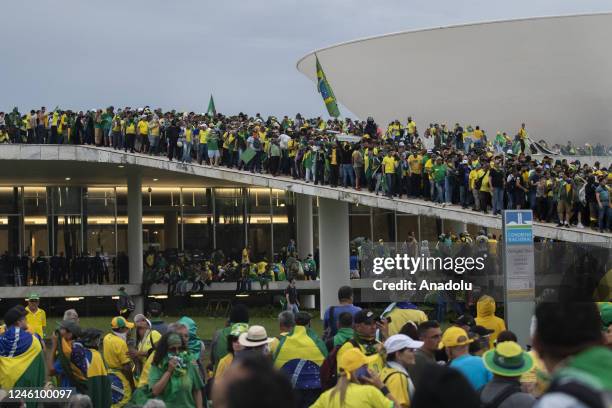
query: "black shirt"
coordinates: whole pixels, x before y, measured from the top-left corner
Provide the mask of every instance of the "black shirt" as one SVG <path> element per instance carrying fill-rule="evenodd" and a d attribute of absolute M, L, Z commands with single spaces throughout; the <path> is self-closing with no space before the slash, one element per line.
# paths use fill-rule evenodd
<path fill-rule="evenodd" d="M 285 291 L 285 294 L 288 295 L 290 305 L 291 304 L 297 304 L 297 289 L 294 287 L 288 286 Z"/>

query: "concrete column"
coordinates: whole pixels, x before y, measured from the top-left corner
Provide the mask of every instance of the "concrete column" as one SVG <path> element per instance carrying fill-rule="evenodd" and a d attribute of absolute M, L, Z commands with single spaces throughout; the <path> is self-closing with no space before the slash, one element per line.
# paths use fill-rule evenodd
<path fill-rule="evenodd" d="M 142 219 L 142 177 L 138 171 L 128 172 L 128 238 L 129 276 L 129 284 L 142 284 L 143 280 L 143 242 Z M 134 296 L 134 301 L 136 305 L 135 313 L 143 313 L 144 307 L 144 300 L 141 294 L 140 296 Z"/>
<path fill-rule="evenodd" d="M 164 240 L 166 248 L 178 248 L 178 215 L 176 211 L 164 213 Z"/>
<path fill-rule="evenodd" d="M 313 220 L 312 197 L 304 194 L 295 193 L 296 204 L 297 244 L 298 253 L 300 258 L 304 258 L 309 254 L 313 254 Z"/>
<path fill-rule="evenodd" d="M 326 309 L 330 306 L 337 304 L 337 292 L 340 286 L 350 285 L 349 264 L 349 226 L 348 203 L 330 199 L 320 198 L 318 213 L 319 237 L 320 277 L 320 311 L 322 319 Z"/>

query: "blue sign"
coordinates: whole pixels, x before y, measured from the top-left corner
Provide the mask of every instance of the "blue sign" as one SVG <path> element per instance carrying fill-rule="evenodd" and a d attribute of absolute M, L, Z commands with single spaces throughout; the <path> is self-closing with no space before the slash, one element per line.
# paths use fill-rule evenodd
<path fill-rule="evenodd" d="M 533 220 L 533 214 L 531 210 L 507 210 L 503 212 L 504 221 L 505 241 L 507 245 L 524 245 L 533 243 L 533 232 L 532 228 Z"/>

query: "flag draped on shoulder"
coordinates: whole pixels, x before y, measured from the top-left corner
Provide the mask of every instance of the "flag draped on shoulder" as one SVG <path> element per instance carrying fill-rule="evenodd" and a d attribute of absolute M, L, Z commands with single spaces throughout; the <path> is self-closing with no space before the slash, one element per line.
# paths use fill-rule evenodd
<path fill-rule="evenodd" d="M 327 348 L 323 342 L 312 329 L 301 326 L 295 326 L 294 329 L 281 339 L 277 347 L 273 357 L 274 365 L 289 376 L 294 389 L 316 389 L 320 388 L 320 368 L 327 355 Z"/>
<path fill-rule="evenodd" d="M 213 95 L 211 94 L 208 106 L 207 113 L 208 114 L 214 116 L 216 116 L 216 111 Z"/>
<path fill-rule="evenodd" d="M 45 380 L 45 364 L 43 350 L 41 342 L 38 337 L 16 327 L 10 327 L 0 338 L 0 388 L 5 389 L 11 389 L 17 387 L 43 387 Z"/>
<path fill-rule="evenodd" d="M 87 384 L 88 394 L 93 402 L 94 408 L 110 408 L 112 404 L 111 395 L 111 385 L 106 366 L 100 353 L 100 352 L 94 349 L 88 349 L 87 358 L 88 363 L 87 374 Z"/>
<path fill-rule="evenodd" d="M 321 95 L 327 108 L 329 115 L 336 118 L 340 116 L 340 114 L 336 99 L 332 89 L 329 83 L 326 78 L 325 74 L 317 56 L 316 58 L 317 85 L 318 91 Z"/>

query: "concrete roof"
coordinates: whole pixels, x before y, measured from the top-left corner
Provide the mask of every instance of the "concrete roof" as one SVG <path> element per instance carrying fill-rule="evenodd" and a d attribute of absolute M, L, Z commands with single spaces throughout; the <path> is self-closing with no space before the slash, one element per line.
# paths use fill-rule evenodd
<path fill-rule="evenodd" d="M 150 177 L 158 178 L 159 186 L 171 185 L 175 186 L 194 187 L 217 186 L 222 185 L 266 187 L 373 207 L 397 211 L 401 213 L 427 216 L 474 224 L 490 228 L 501 229 L 501 218 L 476 212 L 452 205 L 443 207 L 422 200 L 408 199 L 392 199 L 365 191 L 314 185 L 287 177 L 276 177 L 266 174 L 256 174 L 223 167 L 213 167 L 194 164 L 182 164 L 176 161 L 170 162 L 164 157 L 154 157 L 89 146 L 55 145 L 15 145 L 0 145 L 0 174 L 7 175 L 0 179 L 0 185 L 13 185 L 16 179 L 24 183 L 29 183 L 27 177 L 16 174 L 20 169 L 27 169 L 32 178 L 45 185 L 88 184 L 94 184 L 99 180 L 112 181 L 112 185 L 125 184 L 128 172 L 136 171 L 142 173 L 144 186 L 151 184 Z M 589 229 L 557 228 L 552 224 L 534 223 L 534 234 L 537 236 L 572 242 L 603 242 L 612 243 L 612 234 L 602 234 Z M 63 179 L 68 176 L 72 177 L 69 183 Z M 109 174 L 115 178 L 109 180 Z M 96 169 L 89 172 L 85 169 Z"/>
<path fill-rule="evenodd" d="M 395 33 L 334 45 L 311 52 L 297 62 L 297 69 L 316 82 L 315 57 L 316 53 L 337 98 L 354 113 L 363 119 L 373 115 L 380 126 L 386 126 L 389 121 L 396 119 L 403 121 L 411 114 L 422 131 L 430 122 L 445 123 L 451 127 L 456 122 L 481 126 L 492 136 L 498 129 L 513 135 L 524 121 L 532 139 L 563 143 L 568 141 L 610 143 L 612 123 L 612 55 L 608 46 L 612 33 L 612 13 L 549 17 L 479 23 Z"/>

